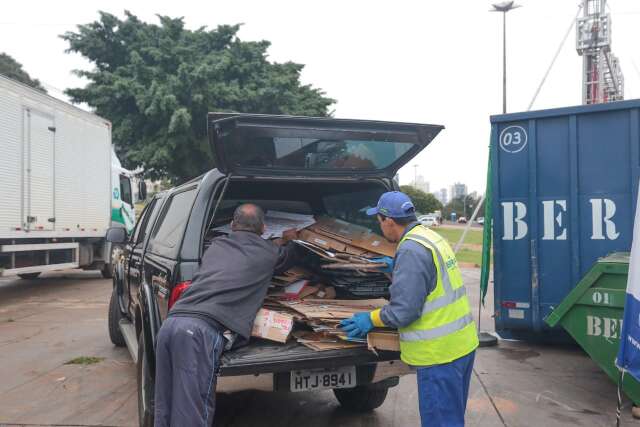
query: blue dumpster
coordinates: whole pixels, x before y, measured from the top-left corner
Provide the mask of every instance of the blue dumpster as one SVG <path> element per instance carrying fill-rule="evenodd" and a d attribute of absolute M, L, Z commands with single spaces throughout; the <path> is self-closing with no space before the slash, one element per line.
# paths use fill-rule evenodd
<path fill-rule="evenodd" d="M 494 252 L 494 295 L 497 332 L 504 337 L 529 339 L 561 337 L 558 329 L 552 332 L 543 319 L 550 314 L 577 284 L 599 258 L 613 252 L 630 251 L 634 213 L 640 175 L 640 100 L 491 116 L 491 136 L 493 172 Z"/>

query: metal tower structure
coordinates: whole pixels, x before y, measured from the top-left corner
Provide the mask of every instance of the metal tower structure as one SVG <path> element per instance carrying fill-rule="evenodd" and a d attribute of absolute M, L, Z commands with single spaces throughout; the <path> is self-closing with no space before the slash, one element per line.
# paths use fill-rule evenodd
<path fill-rule="evenodd" d="M 576 48 L 579 55 L 583 56 L 583 104 L 605 103 L 624 99 L 624 79 L 618 59 L 611 51 L 611 17 L 606 11 L 606 0 L 583 0 L 583 16 L 578 18 L 576 25 L 577 36 L 576 41 Z"/>

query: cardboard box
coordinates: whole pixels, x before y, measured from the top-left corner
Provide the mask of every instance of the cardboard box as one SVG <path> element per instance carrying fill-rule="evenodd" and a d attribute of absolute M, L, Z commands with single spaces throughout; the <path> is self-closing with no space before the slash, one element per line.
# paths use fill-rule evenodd
<path fill-rule="evenodd" d="M 367 344 L 369 349 L 372 349 L 384 351 L 400 351 L 399 336 L 397 331 L 379 331 L 375 330 L 368 333 L 367 338 Z"/>
<path fill-rule="evenodd" d="M 294 322 L 294 317 L 288 314 L 262 308 L 258 311 L 253 325 L 252 336 L 266 339 L 281 343 L 286 343 L 293 328 Z"/>
<path fill-rule="evenodd" d="M 366 234 L 357 239 L 352 242 L 353 245 L 367 250 L 367 251 L 391 257 L 395 256 L 397 245 L 386 240 L 385 238 L 374 233 L 366 233 Z"/>
<path fill-rule="evenodd" d="M 346 252 L 346 244 L 342 242 L 338 241 L 326 236 L 325 236 L 306 229 L 299 232 L 299 238 L 319 246 L 326 250 L 330 250 L 342 252 Z"/>
<path fill-rule="evenodd" d="M 372 232 L 367 228 L 346 222 L 339 219 L 327 217 L 320 217 L 315 224 L 307 228 L 314 232 L 338 241 L 346 243 L 348 246 L 360 248 L 366 251 L 388 256 L 394 257 L 397 245 L 388 241 L 383 237 Z"/>

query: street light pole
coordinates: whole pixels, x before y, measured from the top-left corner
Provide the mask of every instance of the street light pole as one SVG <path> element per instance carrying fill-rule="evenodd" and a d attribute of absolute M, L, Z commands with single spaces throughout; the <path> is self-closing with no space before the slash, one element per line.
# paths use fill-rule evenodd
<path fill-rule="evenodd" d="M 507 86 L 506 71 L 506 12 L 503 12 L 503 114 L 506 114 L 507 110 L 507 105 L 506 90 Z"/>
<path fill-rule="evenodd" d="M 467 197 L 465 194 L 463 197 L 463 215 L 466 219 L 467 215 L 466 212 L 467 212 L 466 208 L 467 202 L 466 204 L 467 198 Z"/>
<path fill-rule="evenodd" d="M 493 8 L 490 12 L 499 12 L 503 13 L 503 114 L 507 113 L 507 100 L 506 93 L 507 89 L 506 66 L 506 13 L 513 9 L 521 7 L 522 6 L 518 5 L 513 1 L 504 1 L 504 2 L 493 4 Z"/>

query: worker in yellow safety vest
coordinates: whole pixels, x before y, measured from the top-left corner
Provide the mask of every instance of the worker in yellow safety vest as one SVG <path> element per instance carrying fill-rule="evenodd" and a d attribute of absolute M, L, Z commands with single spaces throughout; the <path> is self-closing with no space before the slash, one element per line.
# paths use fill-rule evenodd
<path fill-rule="evenodd" d="M 341 322 L 341 327 L 347 332 L 349 337 L 364 337 L 373 327 L 391 327 L 399 330 L 401 359 L 409 365 L 416 368 L 422 426 L 463 426 L 471 374 L 478 341 L 476 329 L 460 271 L 453 250 L 443 238 L 417 221 L 414 206 L 410 198 L 402 192 L 394 191 L 385 193 L 381 196 L 376 207 L 367 210 L 367 214 L 376 215 L 385 238 L 399 244 L 394 258 L 385 257 L 392 279 L 389 304 L 371 312 L 359 313 Z"/>

